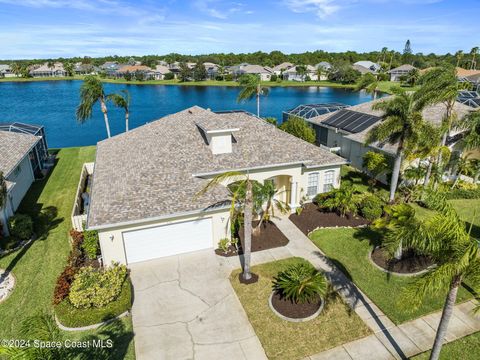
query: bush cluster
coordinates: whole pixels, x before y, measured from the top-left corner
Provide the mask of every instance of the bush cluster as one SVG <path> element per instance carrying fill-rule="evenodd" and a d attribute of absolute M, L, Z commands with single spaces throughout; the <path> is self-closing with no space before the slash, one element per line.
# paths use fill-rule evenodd
<path fill-rule="evenodd" d="M 383 207 L 384 203 L 378 196 L 372 195 L 367 195 L 362 200 L 359 205 L 361 215 L 367 220 L 372 221 L 381 217 L 383 213 Z"/>
<path fill-rule="evenodd" d="M 480 188 L 470 189 L 461 188 L 457 188 L 451 190 L 447 192 L 445 192 L 445 195 L 446 199 L 450 200 L 455 199 L 479 199 L 480 197 Z"/>
<path fill-rule="evenodd" d="M 101 307 L 105 306 L 116 299 L 120 293 L 127 274 L 126 266 L 116 264 L 109 268 L 105 269 L 95 269 L 90 266 L 81 268 L 76 275 L 70 289 L 69 299 L 72 305 L 77 308 Z"/>
<path fill-rule="evenodd" d="M 11 236 L 16 238 L 19 240 L 26 240 L 30 239 L 33 233 L 33 222 L 30 216 L 23 214 L 18 214 L 11 217 L 8 222 L 8 226 Z"/>
<path fill-rule="evenodd" d="M 98 254 L 99 254 L 99 241 L 98 232 L 94 230 L 86 230 L 83 234 L 84 240 L 83 238 L 82 248 L 86 255 L 89 259 L 96 259 Z"/>

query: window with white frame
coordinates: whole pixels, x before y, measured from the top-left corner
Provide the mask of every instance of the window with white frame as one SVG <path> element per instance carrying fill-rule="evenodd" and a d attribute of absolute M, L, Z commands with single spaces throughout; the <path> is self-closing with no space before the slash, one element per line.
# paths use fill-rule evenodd
<path fill-rule="evenodd" d="M 332 170 L 329 170 L 324 173 L 323 192 L 327 192 L 331 190 L 333 188 L 334 182 L 334 173 L 336 173 Z"/>
<path fill-rule="evenodd" d="M 319 173 L 310 173 L 308 176 L 307 191 L 307 195 L 310 196 L 315 196 L 318 192 Z"/>

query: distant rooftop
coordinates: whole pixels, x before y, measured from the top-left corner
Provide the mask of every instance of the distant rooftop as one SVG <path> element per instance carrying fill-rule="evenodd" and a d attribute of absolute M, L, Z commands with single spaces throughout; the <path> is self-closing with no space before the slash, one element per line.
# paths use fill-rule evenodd
<path fill-rule="evenodd" d="M 286 121 L 289 116 L 296 116 L 300 117 L 304 119 L 308 119 L 332 112 L 348 107 L 350 106 L 342 103 L 332 102 L 334 103 L 303 104 L 298 106 L 294 108 L 283 112 L 283 120 Z"/>

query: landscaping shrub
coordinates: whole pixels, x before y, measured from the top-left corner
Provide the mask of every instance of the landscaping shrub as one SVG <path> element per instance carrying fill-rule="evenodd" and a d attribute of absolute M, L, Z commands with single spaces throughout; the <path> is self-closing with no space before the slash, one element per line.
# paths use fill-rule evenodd
<path fill-rule="evenodd" d="M 73 306 L 77 308 L 102 307 L 108 304 L 116 299 L 120 293 L 127 274 L 126 266 L 117 264 L 105 270 L 99 270 L 89 266 L 80 269 L 76 275 L 70 289 L 69 299 Z"/>
<path fill-rule="evenodd" d="M 450 200 L 455 199 L 479 199 L 480 197 L 480 188 L 471 189 L 461 188 L 455 188 L 445 192 L 445 195 L 446 199 Z"/>
<path fill-rule="evenodd" d="M 270 80 L 270 81 L 275 82 L 277 81 L 278 77 L 276 74 L 272 74 Z"/>
<path fill-rule="evenodd" d="M 11 236 L 16 238 L 20 240 L 26 240 L 30 239 L 33 233 L 33 222 L 30 216 L 23 214 L 18 214 L 13 216 L 9 219 L 8 224 Z"/>
<path fill-rule="evenodd" d="M 230 245 L 230 242 L 228 238 L 222 238 L 221 240 L 220 238 L 218 245 L 219 249 L 223 251 L 225 253 L 227 253 Z"/>
<path fill-rule="evenodd" d="M 349 213 L 356 215 L 357 211 L 358 211 L 359 195 L 357 195 L 352 187 L 343 187 L 343 185 L 340 189 L 336 189 L 331 192 L 331 196 L 324 201 L 322 206 L 332 211 L 336 211 L 339 215 L 343 217 Z"/>
<path fill-rule="evenodd" d="M 77 269 L 72 266 L 67 266 L 57 279 L 56 285 L 55 287 L 53 300 L 53 304 L 56 305 L 63 301 L 63 300 L 67 298 L 70 292 L 71 285 L 74 279 Z"/>
<path fill-rule="evenodd" d="M 120 293 L 116 300 L 100 308 L 90 307 L 92 308 L 83 308 L 79 309 L 73 306 L 68 299 L 65 299 L 55 306 L 55 314 L 62 325 L 69 327 L 81 327 L 96 324 L 113 318 L 131 309 L 131 300 L 132 296 L 131 291 L 131 284 L 128 278 L 123 283 Z"/>
<path fill-rule="evenodd" d="M 233 75 L 231 74 L 226 74 L 225 77 L 225 81 L 233 81 Z"/>
<path fill-rule="evenodd" d="M 315 196 L 312 201 L 315 204 L 320 207 L 322 207 L 323 202 L 327 200 L 329 198 L 333 196 L 333 192 L 331 190 L 330 192 L 320 193 Z"/>
<path fill-rule="evenodd" d="M 325 276 L 310 265 L 301 263 L 301 264 L 292 265 L 284 271 L 279 273 L 274 280 L 273 289 L 289 300 L 296 303 L 302 303 L 314 301 L 319 297 L 323 297 L 327 294 L 328 285 Z"/>
<path fill-rule="evenodd" d="M 166 73 L 164 76 L 164 80 L 173 80 L 174 78 L 174 73 L 170 72 Z"/>
<path fill-rule="evenodd" d="M 377 196 L 373 195 L 369 195 L 364 198 L 360 204 L 360 212 L 363 217 L 368 220 L 372 221 L 381 217 L 383 213 L 383 208 L 384 202 Z"/>
<path fill-rule="evenodd" d="M 82 248 L 85 253 L 86 256 L 90 259 L 96 259 L 99 251 L 99 243 L 98 232 L 94 230 L 86 230 L 83 234 L 83 239 Z"/>

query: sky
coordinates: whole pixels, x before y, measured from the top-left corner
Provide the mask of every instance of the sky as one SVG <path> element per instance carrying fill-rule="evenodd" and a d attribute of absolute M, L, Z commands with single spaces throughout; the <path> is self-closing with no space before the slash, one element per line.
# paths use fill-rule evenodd
<path fill-rule="evenodd" d="M 0 59 L 23 59 L 86 56 L 167 54 L 173 52 L 192 55 L 219 52 L 231 52 L 235 53 L 279 50 L 285 53 L 295 53 L 314 50 L 337 51 L 355 50 L 359 52 L 379 50 L 383 47 L 402 51 L 406 40 L 411 39 L 413 53 L 453 53 L 460 49 L 466 52 L 480 43 L 478 16 L 480 12 L 480 0 L 233 0 L 163 0 L 0 0 Z"/>

